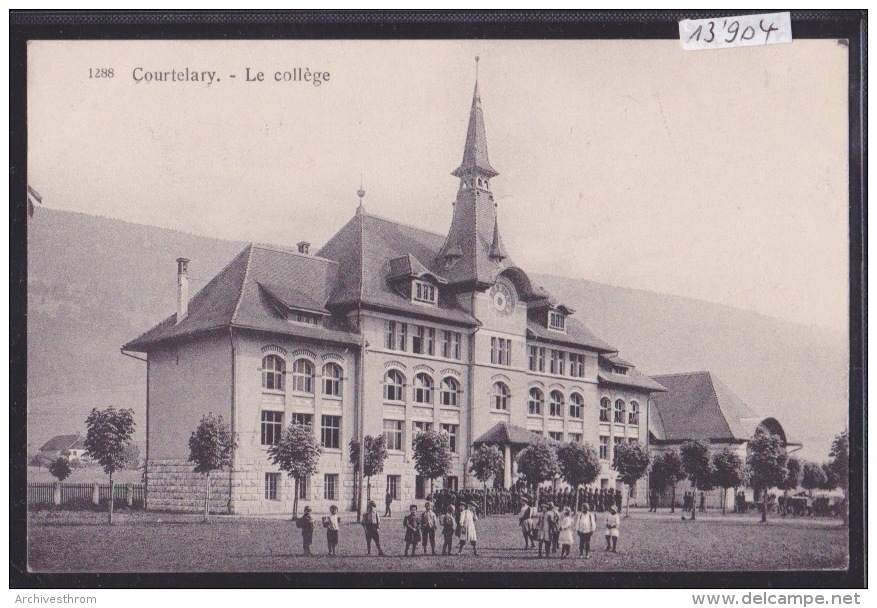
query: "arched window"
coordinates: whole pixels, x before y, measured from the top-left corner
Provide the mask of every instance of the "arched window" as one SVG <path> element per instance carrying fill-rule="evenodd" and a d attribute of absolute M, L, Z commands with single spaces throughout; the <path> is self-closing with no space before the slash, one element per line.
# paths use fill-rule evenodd
<path fill-rule="evenodd" d="M 341 389 L 342 369 L 337 363 L 327 363 L 323 368 L 323 393 L 328 396 L 341 397 Z"/>
<path fill-rule="evenodd" d="M 308 359 L 298 359 L 294 362 L 292 375 L 293 381 L 293 385 L 292 390 L 297 392 L 314 393 L 314 366 Z"/>
<path fill-rule="evenodd" d="M 460 389 L 460 385 L 458 381 L 452 377 L 447 377 L 443 379 L 441 386 L 441 395 L 440 397 L 441 405 L 457 407 L 458 405 L 458 396 Z"/>
<path fill-rule="evenodd" d="M 268 390 L 284 391 L 285 362 L 280 356 L 272 354 L 263 358 L 262 363 L 262 388 Z"/>
<path fill-rule="evenodd" d="M 600 402 L 600 408 L 599 421 L 607 423 L 610 422 L 610 399 L 607 397 L 603 397 Z"/>
<path fill-rule="evenodd" d="M 510 396 L 510 391 L 507 385 L 502 382 L 494 382 L 492 389 L 492 398 L 494 409 L 497 410 L 508 411 L 508 404 Z"/>
<path fill-rule="evenodd" d="M 583 418 L 583 410 L 584 400 L 581 394 L 576 392 L 570 393 L 570 399 L 569 414 L 570 418 L 574 418 L 579 419 Z"/>
<path fill-rule="evenodd" d="M 418 373 L 414 378 L 413 387 L 414 385 L 414 400 L 416 403 L 431 404 L 433 401 L 433 393 L 434 383 L 432 378 L 427 373 Z"/>
<path fill-rule="evenodd" d="M 630 401 L 630 411 L 628 415 L 628 424 L 633 425 L 639 425 L 639 405 L 637 401 Z"/>
<path fill-rule="evenodd" d="M 625 420 L 625 402 L 621 399 L 615 400 L 615 405 L 614 422 L 617 423 L 624 424 Z"/>
<path fill-rule="evenodd" d="M 385 374 L 384 395 L 385 400 L 392 401 L 404 401 L 404 393 L 405 377 L 399 370 L 391 369 Z"/>
<path fill-rule="evenodd" d="M 542 410 L 544 402 L 544 397 L 542 391 L 535 387 L 530 389 L 528 403 L 528 415 L 542 415 Z"/>
<path fill-rule="evenodd" d="M 556 417 L 563 417 L 564 397 L 562 393 L 558 390 L 554 390 L 550 392 L 549 399 L 549 416 Z"/>

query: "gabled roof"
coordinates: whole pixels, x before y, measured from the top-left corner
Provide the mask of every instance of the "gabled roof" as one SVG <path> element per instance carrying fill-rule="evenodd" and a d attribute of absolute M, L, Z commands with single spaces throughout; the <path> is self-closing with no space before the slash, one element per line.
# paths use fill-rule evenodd
<path fill-rule="evenodd" d="M 313 339 L 358 344 L 357 335 L 337 321 L 327 317 L 326 326 L 312 326 L 289 323 L 269 298 L 317 312 L 325 309 L 325 302 L 338 274 L 338 264 L 332 261 L 266 245 L 250 244 L 190 300 L 187 317 L 177 324 L 175 313 L 122 348 L 146 353 L 151 346 L 165 341 L 178 339 L 209 331 L 231 327 L 267 331 Z"/>
<path fill-rule="evenodd" d="M 550 330 L 534 320 L 528 319 L 527 324 L 527 340 L 535 340 L 568 346 L 579 347 L 600 352 L 615 352 L 614 348 L 596 336 L 587 328 L 577 320 L 573 318 L 566 318 L 566 332 Z"/>
<path fill-rule="evenodd" d="M 478 321 L 441 290 L 438 306 L 416 305 L 398 292 L 389 281 L 391 260 L 409 257 L 418 269 L 422 268 L 437 277 L 442 277 L 441 269 L 434 266 L 436 254 L 445 239 L 440 235 L 360 211 L 319 250 L 318 255 L 337 262 L 338 272 L 336 284 L 328 300 L 327 307 L 353 307 L 359 304 L 374 307 L 385 308 L 422 317 L 474 327 L 479 325 Z"/>
<path fill-rule="evenodd" d="M 613 385 L 641 389 L 652 392 L 663 392 L 668 390 L 660 383 L 632 367 L 628 369 L 627 374 L 618 374 L 603 369 L 599 369 L 598 374 L 598 384 L 602 386 L 609 385 Z"/>
<path fill-rule="evenodd" d="M 759 416 L 709 371 L 654 376 L 655 380 L 667 388 L 666 392 L 654 397 L 652 401 L 652 412 L 657 412 L 659 418 L 651 430 L 657 439 L 668 441 L 684 441 L 690 439 L 715 440 L 749 440 L 758 426 L 765 418 Z"/>
<path fill-rule="evenodd" d="M 83 438 L 78 434 L 72 435 L 59 435 L 52 438 L 41 447 L 39 451 L 50 452 L 57 452 L 74 449 L 85 449 Z"/>
<path fill-rule="evenodd" d="M 538 439 L 537 435 L 527 429 L 504 422 L 499 422 L 473 442 L 476 445 L 480 444 L 519 445 L 526 445 Z"/>

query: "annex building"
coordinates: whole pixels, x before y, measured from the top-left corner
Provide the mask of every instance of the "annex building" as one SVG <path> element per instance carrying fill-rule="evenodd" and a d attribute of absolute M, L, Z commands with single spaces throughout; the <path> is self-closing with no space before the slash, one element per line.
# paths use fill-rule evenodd
<path fill-rule="evenodd" d="M 178 259 L 178 311 L 122 348 L 147 354 L 147 475 L 149 508 L 195 511 L 203 505 L 203 480 L 188 462 L 188 437 L 208 411 L 229 420 L 237 445 L 230 470 L 211 476 L 212 509 L 239 514 L 290 513 L 295 492 L 318 512 L 335 503 L 343 510 L 354 508 L 354 477 L 348 449 L 350 439 L 384 435 L 390 454 L 380 478 L 372 480 L 372 491 L 406 501 L 423 496 L 429 483 L 416 475 L 411 448 L 413 434 L 430 429 L 447 432 L 454 455 L 452 471 L 437 487 L 481 487 L 467 471 L 470 451 L 478 442 L 500 445 L 506 459 L 502 484 L 508 487 L 518 479 L 513 458 L 534 433 L 558 441 L 586 441 L 598 448 L 603 470 L 596 487 L 618 487 L 610 465 L 614 447 L 624 442 L 648 443 L 650 401 L 666 387 L 641 373 L 587 327 L 587 314 L 576 314 L 574 302 L 561 302 L 534 284 L 503 244 L 493 189 L 499 174 L 489 160 L 481 100 L 476 82 L 461 163 L 452 173 L 458 185 L 451 226 L 441 234 L 368 213 L 361 203 L 352 218 L 316 253 L 304 241 L 292 249 L 251 243 L 191 299 L 188 292 L 188 259 Z M 319 473 L 298 488 L 268 461 L 267 450 L 290 422 L 310 425 L 323 447 Z M 646 479 L 633 494 L 645 497 Z"/>

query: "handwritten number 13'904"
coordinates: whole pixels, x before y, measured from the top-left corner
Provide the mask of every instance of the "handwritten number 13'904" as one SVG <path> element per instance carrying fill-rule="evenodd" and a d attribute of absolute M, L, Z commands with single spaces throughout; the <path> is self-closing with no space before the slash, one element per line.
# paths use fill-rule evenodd
<path fill-rule="evenodd" d="M 739 21 L 733 20 L 729 23 L 727 19 L 722 22 L 721 30 L 722 28 L 725 37 L 723 39 L 725 43 L 731 44 L 738 40 L 738 35 L 740 41 L 748 41 L 753 39 L 758 32 L 752 25 L 747 25 L 741 29 L 741 25 Z M 689 38 L 688 43 L 693 40 L 702 41 L 706 43 L 712 43 L 716 38 L 716 22 L 710 21 L 703 25 L 699 25 Z M 775 23 L 771 21 L 766 25 L 764 20 L 760 20 L 758 29 L 765 35 L 764 44 L 767 44 L 770 36 L 772 32 L 779 31 Z"/>

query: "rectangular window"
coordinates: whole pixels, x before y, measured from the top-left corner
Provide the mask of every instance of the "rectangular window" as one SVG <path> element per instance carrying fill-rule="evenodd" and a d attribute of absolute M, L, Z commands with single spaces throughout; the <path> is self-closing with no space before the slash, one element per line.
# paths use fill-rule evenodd
<path fill-rule="evenodd" d="M 396 501 L 401 499 L 401 475 L 387 475 L 387 491 Z"/>
<path fill-rule="evenodd" d="M 510 366 L 511 364 L 510 356 L 511 350 L 511 340 L 503 338 L 493 337 L 491 339 L 491 363 L 501 365 Z"/>
<path fill-rule="evenodd" d="M 323 447 L 336 449 L 340 448 L 341 440 L 340 442 L 341 416 L 321 415 L 321 442 Z"/>
<path fill-rule="evenodd" d="M 549 374 L 557 374 L 559 366 L 559 360 L 558 356 L 560 352 L 554 349 L 550 349 L 550 359 Z"/>
<path fill-rule="evenodd" d="M 426 479 L 420 475 L 415 476 L 415 499 L 421 500 L 425 498 L 426 494 Z"/>
<path fill-rule="evenodd" d="M 617 448 L 623 444 L 624 439 L 621 437 L 614 437 L 613 440 L 613 454 L 612 452 L 613 458 Z"/>
<path fill-rule="evenodd" d="M 604 435 L 600 435 L 599 440 L 599 458 L 605 460 L 609 460 L 609 437 Z"/>
<path fill-rule="evenodd" d="M 310 477 L 306 477 L 297 482 L 297 488 L 298 498 L 302 500 L 310 500 L 310 486 L 311 484 Z"/>
<path fill-rule="evenodd" d="M 385 345 L 387 349 L 392 350 L 405 351 L 407 346 L 407 324 L 394 321 L 386 321 L 386 340 Z"/>
<path fill-rule="evenodd" d="M 570 376 L 573 377 L 583 378 L 585 374 L 584 373 L 584 359 L 585 361 L 584 355 L 570 353 Z"/>
<path fill-rule="evenodd" d="M 412 336 L 412 352 L 419 354 L 426 354 L 432 356 L 435 354 L 435 329 L 423 326 L 415 326 Z"/>
<path fill-rule="evenodd" d="M 293 413 L 291 416 L 291 423 L 295 425 L 313 426 L 313 415 L 309 414 Z"/>
<path fill-rule="evenodd" d="M 339 474 L 324 474 L 324 500 L 337 501 L 338 499 L 338 484 Z"/>
<path fill-rule="evenodd" d="M 568 435 L 570 443 L 571 442 L 578 443 L 582 443 L 583 439 L 583 434 L 581 433 L 569 433 Z"/>
<path fill-rule="evenodd" d="M 437 291 L 434 285 L 424 281 L 414 280 L 413 300 L 428 303 L 435 303 L 437 300 Z"/>
<path fill-rule="evenodd" d="M 458 491 L 458 476 L 446 476 L 444 479 L 444 488 L 450 491 Z"/>
<path fill-rule="evenodd" d="M 557 375 L 564 375 L 566 367 L 566 353 L 562 351 L 558 351 L 558 368 Z"/>
<path fill-rule="evenodd" d="M 627 375 L 628 371 L 628 367 L 618 366 L 616 365 L 612 367 L 612 371 L 614 374 L 623 375 Z"/>
<path fill-rule="evenodd" d="M 549 328 L 557 330 L 564 331 L 565 329 L 565 316 L 559 312 L 549 311 Z"/>
<path fill-rule="evenodd" d="M 388 450 L 394 450 L 401 451 L 403 443 L 403 426 L 404 422 L 399 420 L 383 420 L 383 429 L 386 445 Z"/>
<path fill-rule="evenodd" d="M 265 473 L 265 500 L 278 500 L 278 489 L 280 481 L 280 473 Z"/>
<path fill-rule="evenodd" d="M 261 413 L 261 445 L 276 445 L 280 440 L 283 428 L 283 412 L 263 410 Z"/>
<path fill-rule="evenodd" d="M 563 432 L 561 432 L 549 431 L 548 435 L 550 439 L 561 442 L 563 441 Z"/>
<path fill-rule="evenodd" d="M 538 348 L 534 346 L 530 346 L 528 350 L 529 350 L 528 361 L 528 369 L 531 371 L 536 371 L 536 362 L 537 352 Z"/>
<path fill-rule="evenodd" d="M 425 432 L 428 432 L 432 430 L 432 422 L 417 421 L 413 421 L 412 424 L 412 428 L 414 435 Z"/>
<path fill-rule="evenodd" d="M 456 454 L 457 450 L 457 441 L 458 425 L 454 424 L 441 424 L 440 429 L 448 434 L 451 452 Z"/>
<path fill-rule="evenodd" d="M 442 335 L 442 341 L 441 354 L 444 358 L 460 360 L 461 358 L 461 333 L 447 330 L 443 330 Z"/>

